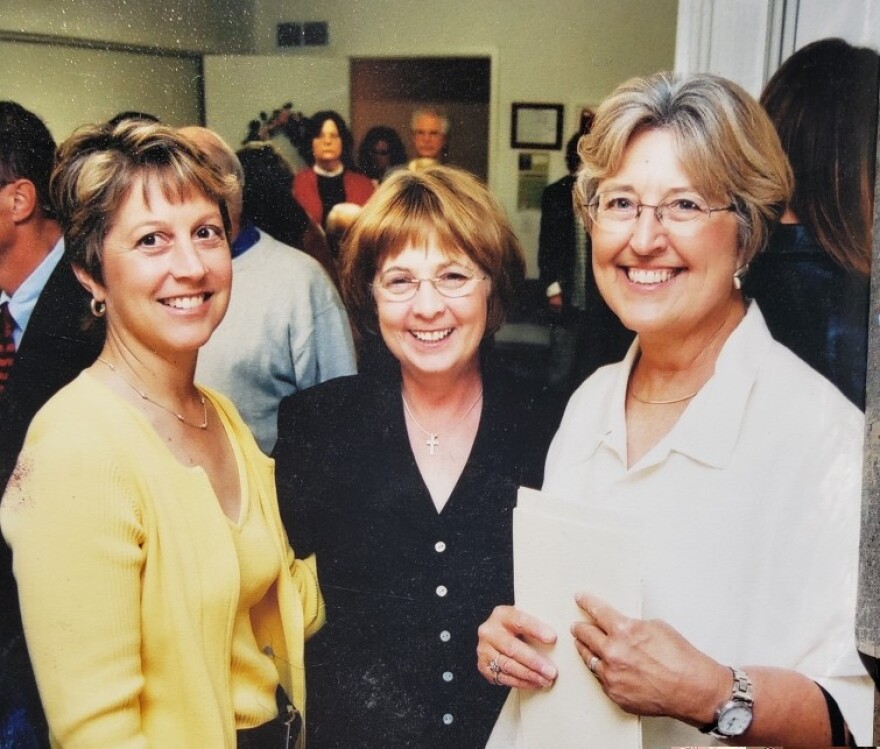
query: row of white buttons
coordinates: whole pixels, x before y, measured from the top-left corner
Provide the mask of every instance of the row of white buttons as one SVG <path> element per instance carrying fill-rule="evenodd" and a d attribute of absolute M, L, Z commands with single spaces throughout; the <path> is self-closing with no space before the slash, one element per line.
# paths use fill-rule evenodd
<path fill-rule="evenodd" d="M 441 585 L 436 588 L 436 595 L 441 598 L 447 596 L 448 590 L 445 586 Z M 455 717 L 450 713 L 445 713 L 442 718 L 443 723 L 448 726 L 453 723 Z M 443 553 L 446 549 L 446 544 L 442 541 L 437 541 L 434 546 L 436 553 Z M 451 634 L 447 630 L 443 630 L 440 634 L 441 641 L 448 642 L 451 638 Z M 445 671 L 442 676 L 443 680 L 448 683 L 454 679 L 452 671 Z"/>

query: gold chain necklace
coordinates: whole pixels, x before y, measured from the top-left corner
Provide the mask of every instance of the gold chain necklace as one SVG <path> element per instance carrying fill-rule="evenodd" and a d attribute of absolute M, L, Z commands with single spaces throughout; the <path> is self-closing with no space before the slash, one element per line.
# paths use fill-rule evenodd
<path fill-rule="evenodd" d="M 126 379 L 117 369 L 112 363 L 98 356 L 98 361 L 104 364 L 115 374 L 129 387 L 143 399 L 162 409 L 176 417 L 178 421 L 190 427 L 202 430 L 206 430 L 208 426 L 208 413 L 205 396 L 199 393 L 201 403 L 203 410 L 203 424 L 196 424 L 186 420 L 182 413 L 179 413 L 167 407 L 153 399 Z"/>
<path fill-rule="evenodd" d="M 689 400 L 693 398 L 698 394 L 699 390 L 688 395 L 677 398 L 666 400 L 648 400 L 640 397 L 636 394 L 632 385 L 629 386 L 629 391 L 633 398 L 639 402 L 648 405 L 665 405 L 674 404 Z"/>
<path fill-rule="evenodd" d="M 401 392 L 402 401 L 406 412 L 413 422 L 428 438 L 425 443 L 429 450 L 431 456 L 435 455 L 435 448 L 439 447 L 439 433 L 434 433 L 427 430 L 419 423 L 409 406 L 403 392 Z M 477 397 L 469 407 L 463 417 L 445 432 L 448 434 L 452 432 L 466 420 L 483 396 L 482 388 Z"/>

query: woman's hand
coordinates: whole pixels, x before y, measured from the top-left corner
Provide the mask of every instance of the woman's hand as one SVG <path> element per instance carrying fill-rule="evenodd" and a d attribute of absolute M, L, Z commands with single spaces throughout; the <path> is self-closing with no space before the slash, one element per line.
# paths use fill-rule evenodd
<path fill-rule="evenodd" d="M 578 593 L 576 600 L 587 620 L 574 623 L 571 628 L 580 657 L 593 673 L 609 698 L 627 712 L 638 715 L 670 716 L 698 727 L 712 723 L 716 708 L 730 697 L 732 685 L 731 671 L 695 648 L 671 626 L 661 621 L 628 618 L 597 597 L 584 593 Z"/>
<path fill-rule="evenodd" d="M 556 634 L 551 628 L 539 620 L 510 606 L 498 606 L 478 630 L 479 639 L 477 648 L 478 670 L 489 681 L 495 684 L 520 688 L 545 688 L 551 686 L 558 674 L 553 663 L 539 654 L 523 640 L 531 640 L 550 645 L 556 641 Z"/>

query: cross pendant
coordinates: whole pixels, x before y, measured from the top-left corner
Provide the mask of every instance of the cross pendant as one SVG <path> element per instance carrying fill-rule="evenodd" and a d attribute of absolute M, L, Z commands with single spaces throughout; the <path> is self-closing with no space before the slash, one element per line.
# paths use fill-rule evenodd
<path fill-rule="evenodd" d="M 429 448 L 429 454 L 433 456 L 435 453 L 435 447 L 439 446 L 439 441 L 436 434 L 429 434 L 429 438 L 426 442 L 426 444 Z"/>

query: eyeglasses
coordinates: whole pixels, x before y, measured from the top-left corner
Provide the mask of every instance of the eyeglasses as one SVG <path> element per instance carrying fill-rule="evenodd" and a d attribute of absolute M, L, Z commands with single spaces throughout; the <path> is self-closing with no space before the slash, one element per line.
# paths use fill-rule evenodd
<path fill-rule="evenodd" d="M 720 207 L 710 207 L 702 198 L 695 196 L 679 197 L 657 205 L 637 203 L 627 194 L 610 193 L 597 195 L 596 200 L 587 206 L 590 219 L 604 230 L 614 232 L 631 231 L 643 208 L 651 208 L 658 222 L 671 232 L 694 232 L 707 221 L 714 212 L 736 211 L 736 206 L 732 204 Z"/>
<path fill-rule="evenodd" d="M 429 281 L 440 295 L 450 298 L 458 298 L 466 296 L 473 292 L 478 284 L 487 279 L 486 275 L 478 275 L 471 269 L 456 269 L 445 271 L 435 278 L 415 278 L 405 271 L 391 270 L 382 275 L 373 285 L 385 300 L 403 302 L 414 298 L 420 287 L 422 282 Z"/>

